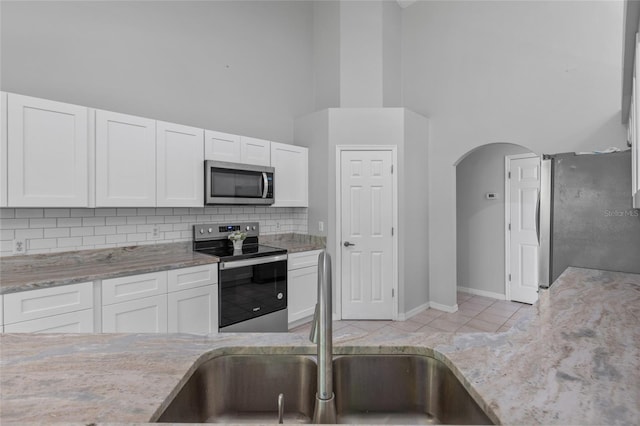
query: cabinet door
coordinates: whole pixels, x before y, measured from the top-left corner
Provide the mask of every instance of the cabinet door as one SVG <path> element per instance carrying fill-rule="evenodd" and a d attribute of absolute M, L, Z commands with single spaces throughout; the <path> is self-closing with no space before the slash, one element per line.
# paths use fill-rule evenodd
<path fill-rule="evenodd" d="M 94 333 L 94 320 L 93 309 L 88 309 L 64 314 L 11 324 L 5 326 L 5 332 L 10 333 Z"/>
<path fill-rule="evenodd" d="M 309 317 L 313 315 L 317 298 L 317 285 L 318 273 L 317 266 L 298 269 L 288 272 L 288 284 L 287 288 L 288 294 L 288 322 L 291 323 Z"/>
<path fill-rule="evenodd" d="M 7 198 L 7 118 L 8 120 L 7 111 L 7 93 L 4 92 L 0 92 L 0 207 L 7 207 L 8 203 Z"/>
<path fill-rule="evenodd" d="M 224 161 L 228 162 L 241 163 L 241 149 L 240 136 L 207 130 L 205 132 L 205 159 L 208 160 Z"/>
<path fill-rule="evenodd" d="M 217 309 L 217 285 L 209 285 L 207 286 L 173 292 L 168 294 L 168 333 L 176 333 L 209 334 L 218 332 Z"/>
<path fill-rule="evenodd" d="M 265 140 L 242 136 L 241 139 L 241 162 L 245 164 L 249 164 L 266 166 L 270 166 L 270 142 Z"/>
<path fill-rule="evenodd" d="M 275 168 L 274 184 L 275 200 L 273 207 L 308 207 L 308 150 L 304 147 L 272 142 L 271 145 L 271 166 Z"/>
<path fill-rule="evenodd" d="M 8 205 L 14 207 L 88 207 L 88 109 L 85 107 L 8 93 L 8 127 L 7 131 L 8 159 Z"/>
<path fill-rule="evenodd" d="M 104 333 L 167 333 L 167 294 L 161 295 L 138 299 L 106 306 L 102 306 L 102 324 Z"/>
<path fill-rule="evenodd" d="M 157 122 L 157 207 L 202 207 L 204 202 L 204 130 L 165 122 Z"/>
<path fill-rule="evenodd" d="M 311 251 L 307 251 L 288 254 L 288 271 L 312 266 L 317 268 L 318 264 L 318 258 L 322 250 L 315 250 Z"/>
<path fill-rule="evenodd" d="M 96 114 L 96 207 L 156 207 L 156 155 L 155 120 L 98 110 Z"/>

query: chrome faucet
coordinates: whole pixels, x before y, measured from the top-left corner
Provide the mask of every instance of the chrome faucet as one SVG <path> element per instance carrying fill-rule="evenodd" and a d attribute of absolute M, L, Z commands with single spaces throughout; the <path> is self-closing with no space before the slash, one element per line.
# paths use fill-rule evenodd
<path fill-rule="evenodd" d="M 317 387 L 316 402 L 313 417 L 313 423 L 320 424 L 336 424 L 336 414 L 335 399 L 333 391 L 332 358 L 332 309 L 331 276 L 331 257 L 324 251 L 319 254 L 318 267 L 318 286 L 317 301 L 309 340 L 317 344 L 318 367 L 317 372 Z"/>

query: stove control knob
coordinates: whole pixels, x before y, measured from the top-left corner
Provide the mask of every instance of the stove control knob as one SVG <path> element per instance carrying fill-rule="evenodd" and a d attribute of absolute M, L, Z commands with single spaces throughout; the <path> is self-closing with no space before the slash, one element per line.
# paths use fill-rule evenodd
<path fill-rule="evenodd" d="M 212 228 L 208 228 L 208 232 L 211 233 L 213 232 L 213 229 Z"/>
<path fill-rule="evenodd" d="M 283 298 L 283 293 L 278 293 L 277 295 L 277 299 L 280 300 Z"/>
<path fill-rule="evenodd" d="M 253 226 L 252 229 L 253 230 L 255 231 L 256 230 L 256 226 Z"/>
<path fill-rule="evenodd" d="M 246 226 L 246 231 L 248 231 L 252 228 L 250 226 Z"/>
<path fill-rule="evenodd" d="M 204 234 L 204 229 L 202 228 L 199 230 L 200 234 Z"/>

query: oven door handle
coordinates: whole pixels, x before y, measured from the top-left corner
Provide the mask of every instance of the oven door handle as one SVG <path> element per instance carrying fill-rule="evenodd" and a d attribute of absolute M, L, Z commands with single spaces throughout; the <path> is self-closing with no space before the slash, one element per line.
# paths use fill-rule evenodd
<path fill-rule="evenodd" d="M 269 263 L 287 260 L 287 253 L 282 255 L 272 256 L 255 258 L 251 259 L 222 262 L 219 265 L 220 270 L 226 270 Z"/>

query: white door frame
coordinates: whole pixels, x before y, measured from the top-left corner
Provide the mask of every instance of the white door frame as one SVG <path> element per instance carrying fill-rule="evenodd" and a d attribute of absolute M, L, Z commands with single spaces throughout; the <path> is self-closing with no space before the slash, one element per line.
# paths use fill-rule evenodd
<path fill-rule="evenodd" d="M 510 193 L 510 182 L 509 175 L 511 171 L 511 160 L 530 158 L 540 158 L 540 156 L 534 153 L 527 153 L 523 154 L 505 155 L 505 173 L 504 177 L 505 181 L 505 221 L 504 225 L 505 243 L 505 273 L 504 277 L 505 295 L 505 300 L 511 300 L 511 292 L 509 279 L 510 261 L 510 238 L 509 225 L 511 222 L 511 213 L 510 206 L 511 202 Z"/>
<path fill-rule="evenodd" d="M 395 231 L 392 237 L 392 245 L 393 281 L 392 285 L 395 295 L 395 302 L 393 305 L 393 320 L 397 321 L 399 306 L 398 272 L 398 210 L 397 145 L 336 145 L 336 191 L 335 196 L 336 205 L 335 248 L 336 258 L 333 263 L 335 266 L 335 291 L 336 313 L 338 318 L 342 319 L 342 287 L 341 272 L 342 268 L 341 257 L 342 250 L 341 243 L 341 232 L 342 218 L 340 213 L 342 208 L 341 203 L 341 153 L 344 151 L 391 151 L 393 168 L 392 179 L 392 225 Z M 404 295 L 404 287 L 402 292 Z"/>

